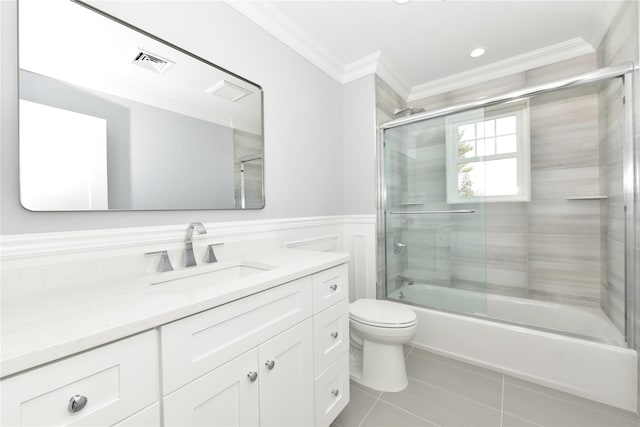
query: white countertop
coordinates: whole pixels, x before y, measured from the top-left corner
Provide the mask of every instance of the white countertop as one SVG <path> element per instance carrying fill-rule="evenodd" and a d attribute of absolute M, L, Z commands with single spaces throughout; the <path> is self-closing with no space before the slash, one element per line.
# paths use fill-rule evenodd
<path fill-rule="evenodd" d="M 134 334 L 138 333 L 273 287 L 346 262 L 350 257 L 345 254 L 340 254 L 280 248 L 266 254 L 247 256 L 247 262 L 267 264 L 276 267 L 271 270 L 221 283 L 213 283 L 206 273 L 150 286 L 148 276 L 143 276 L 127 281 L 94 283 L 57 288 L 53 291 L 48 291 L 45 284 L 40 284 L 42 292 L 3 292 L 1 319 L 1 351 L 0 372 L 3 377 Z"/>

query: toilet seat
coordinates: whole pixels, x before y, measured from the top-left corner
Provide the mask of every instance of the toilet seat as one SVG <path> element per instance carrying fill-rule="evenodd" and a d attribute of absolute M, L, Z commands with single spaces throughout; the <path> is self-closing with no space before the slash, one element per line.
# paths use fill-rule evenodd
<path fill-rule="evenodd" d="M 369 326 L 381 328 L 409 328 L 415 326 L 417 322 L 415 312 L 396 303 L 382 300 L 364 299 L 360 299 L 351 304 L 349 308 L 349 316 L 351 320 Z"/>

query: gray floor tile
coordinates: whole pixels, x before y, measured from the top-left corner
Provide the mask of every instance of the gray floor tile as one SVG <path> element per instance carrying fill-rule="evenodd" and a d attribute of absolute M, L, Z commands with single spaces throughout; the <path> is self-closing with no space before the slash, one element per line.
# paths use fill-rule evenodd
<path fill-rule="evenodd" d="M 445 362 L 443 358 L 433 357 L 424 352 L 412 352 L 407 359 L 407 373 L 410 377 L 434 386 L 477 401 L 497 409 L 501 409 L 502 391 L 502 380 L 479 374 L 472 370 L 464 369 L 459 366 Z"/>
<path fill-rule="evenodd" d="M 505 376 L 505 382 L 514 385 L 549 396 L 553 398 L 577 405 L 622 419 L 631 423 L 635 422 L 640 426 L 640 419 L 637 414 L 607 405 L 577 396 L 523 380 L 509 376 Z"/>
<path fill-rule="evenodd" d="M 547 427 L 568 427 L 572 426 L 579 427 L 635 427 L 639 425 L 637 421 L 619 418 L 569 401 L 557 399 L 548 395 L 544 394 L 506 382 L 504 393 L 504 411 L 523 419 L 529 420 L 539 425 Z"/>
<path fill-rule="evenodd" d="M 378 398 L 358 388 L 355 387 L 353 382 L 350 391 L 350 400 L 348 404 L 342 412 L 338 416 L 334 422 L 341 427 L 345 427 L 358 426 L 364 419 L 374 405 Z"/>
<path fill-rule="evenodd" d="M 466 370 L 498 380 L 502 381 L 502 373 L 460 361 L 447 357 L 443 356 L 414 347 L 412 354 L 418 355 L 429 358 L 458 367 L 458 368 Z"/>
<path fill-rule="evenodd" d="M 485 426 L 499 427 L 500 423 L 500 412 L 487 406 L 467 398 L 415 380 L 410 378 L 406 389 L 397 393 L 382 393 L 381 400 L 390 403 L 431 422 L 443 426 L 472 426 L 476 427 Z"/>
<path fill-rule="evenodd" d="M 361 427 L 419 427 L 424 426 L 429 427 L 433 427 L 434 424 L 420 418 L 404 411 L 394 406 L 384 402 L 378 401 L 373 409 L 365 419 Z"/>
<path fill-rule="evenodd" d="M 538 425 L 533 423 L 514 416 L 509 414 L 503 413 L 502 420 L 502 427 L 538 427 Z"/>
<path fill-rule="evenodd" d="M 356 388 L 369 394 L 377 398 L 383 393 L 379 390 L 375 390 L 366 386 L 359 384 L 351 379 L 350 385 L 351 384 L 352 389 Z"/>

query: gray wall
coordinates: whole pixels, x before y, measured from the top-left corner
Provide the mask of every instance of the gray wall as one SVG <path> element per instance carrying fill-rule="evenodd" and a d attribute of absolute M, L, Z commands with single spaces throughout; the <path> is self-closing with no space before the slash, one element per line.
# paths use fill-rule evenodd
<path fill-rule="evenodd" d="M 106 11 L 217 64 L 260 84 L 264 90 L 266 208 L 254 211 L 194 211 L 57 213 L 31 212 L 21 208 L 19 201 L 18 162 L 16 2 L 10 0 L 0 2 L 1 55 L 0 94 L 1 145 L 0 232 L 5 234 L 179 224 L 197 220 L 205 222 L 246 220 L 343 214 L 344 201 L 343 189 L 342 98 L 341 85 L 223 2 L 146 1 L 142 2 L 94 2 Z"/>
<path fill-rule="evenodd" d="M 369 75 L 344 85 L 342 101 L 343 119 L 342 125 L 343 131 L 344 184 L 344 214 L 375 214 L 376 204 L 375 184 L 376 164 L 375 156 L 376 126 L 375 97 L 375 75 Z"/>

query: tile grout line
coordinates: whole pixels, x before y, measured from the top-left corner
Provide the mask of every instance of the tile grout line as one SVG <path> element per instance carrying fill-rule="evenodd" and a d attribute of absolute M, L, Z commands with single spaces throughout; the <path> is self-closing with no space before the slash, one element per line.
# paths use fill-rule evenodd
<path fill-rule="evenodd" d="M 358 427 L 361 427 L 364 422 L 380 399 L 383 393 L 381 392 L 378 396 L 375 401 L 371 406 L 370 408 L 364 416 L 361 421 L 358 425 Z"/>
<path fill-rule="evenodd" d="M 421 416 L 401 407 L 387 401 L 383 401 L 383 403 L 393 407 L 401 411 L 411 415 L 432 425 L 440 427 L 440 425 Z"/>
<path fill-rule="evenodd" d="M 500 411 L 500 408 L 495 407 L 488 404 L 464 395 L 430 383 L 411 376 L 407 377 L 416 382 L 436 389 L 445 392 L 463 399 L 467 400 L 484 407 L 491 409 L 495 411 Z M 390 403 L 389 401 L 383 400 L 386 403 Z M 495 378 L 492 380 L 497 381 Z"/>
<path fill-rule="evenodd" d="M 505 377 L 503 373 L 502 378 L 501 402 L 500 413 L 500 427 L 503 427 L 504 406 L 504 402 L 505 384 Z"/>

